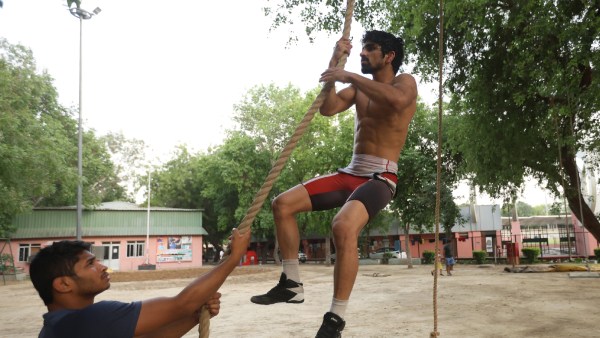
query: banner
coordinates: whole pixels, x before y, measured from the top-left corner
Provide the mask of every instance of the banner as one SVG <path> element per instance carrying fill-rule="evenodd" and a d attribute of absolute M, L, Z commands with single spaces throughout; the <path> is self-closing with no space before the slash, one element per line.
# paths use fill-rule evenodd
<path fill-rule="evenodd" d="M 160 263 L 175 262 L 188 261 L 192 261 L 192 253 L 191 236 L 171 236 L 169 237 L 161 237 L 157 238 L 157 262 Z"/>

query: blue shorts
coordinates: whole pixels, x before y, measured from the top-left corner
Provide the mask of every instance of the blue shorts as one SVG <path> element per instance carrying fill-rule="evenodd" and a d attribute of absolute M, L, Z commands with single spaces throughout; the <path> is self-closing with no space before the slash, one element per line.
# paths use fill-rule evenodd
<path fill-rule="evenodd" d="M 446 265 L 451 265 L 449 266 L 455 265 L 455 259 L 452 257 L 447 257 L 449 258 L 445 258 L 446 262 Z"/>

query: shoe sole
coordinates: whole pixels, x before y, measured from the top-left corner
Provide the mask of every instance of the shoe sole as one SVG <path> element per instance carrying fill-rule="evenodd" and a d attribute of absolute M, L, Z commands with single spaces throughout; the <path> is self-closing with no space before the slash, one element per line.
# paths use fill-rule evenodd
<path fill-rule="evenodd" d="M 294 304 L 299 304 L 304 302 L 304 300 L 300 301 L 294 301 L 276 302 L 267 302 L 269 303 L 262 302 L 258 302 L 251 300 L 252 303 L 260 305 L 269 305 L 281 303 Z"/>
<path fill-rule="evenodd" d="M 264 305 L 270 305 L 279 303 L 298 304 L 302 303 L 305 301 L 303 300 L 295 300 L 283 301 L 265 302 L 258 302 L 251 298 L 251 302 L 255 304 Z"/>

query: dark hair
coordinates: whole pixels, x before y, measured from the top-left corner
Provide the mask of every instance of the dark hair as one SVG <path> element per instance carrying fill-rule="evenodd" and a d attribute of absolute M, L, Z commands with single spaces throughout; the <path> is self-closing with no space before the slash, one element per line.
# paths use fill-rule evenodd
<path fill-rule="evenodd" d="M 55 278 L 66 276 L 75 276 L 74 267 L 83 251 L 90 250 L 91 244 L 81 241 L 68 241 L 63 241 L 55 242 L 50 246 L 46 247 L 39 251 L 34 257 L 30 266 L 30 278 L 35 288 L 46 305 L 53 303 L 52 285 Z"/>
<path fill-rule="evenodd" d="M 383 56 L 384 55 L 390 52 L 395 52 L 395 57 L 392 62 L 392 66 L 395 74 L 397 73 L 404 59 L 404 42 L 402 38 L 396 37 L 392 34 L 383 31 L 374 30 L 368 31 L 363 35 L 362 42 L 363 44 L 368 41 L 380 45 Z"/>

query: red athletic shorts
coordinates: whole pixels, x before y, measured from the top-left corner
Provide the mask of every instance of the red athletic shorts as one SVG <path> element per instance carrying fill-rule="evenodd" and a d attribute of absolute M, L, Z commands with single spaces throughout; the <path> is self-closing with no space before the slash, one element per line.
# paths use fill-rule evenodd
<path fill-rule="evenodd" d="M 309 194 L 313 211 L 329 210 L 344 205 L 347 201 L 356 200 L 362 202 L 365 206 L 371 219 L 390 202 L 393 197 L 394 192 L 387 183 L 381 180 L 367 177 L 356 176 L 340 172 L 318 177 L 303 183 Z M 396 183 L 398 177 L 392 173 L 383 173 L 380 175 Z"/>

